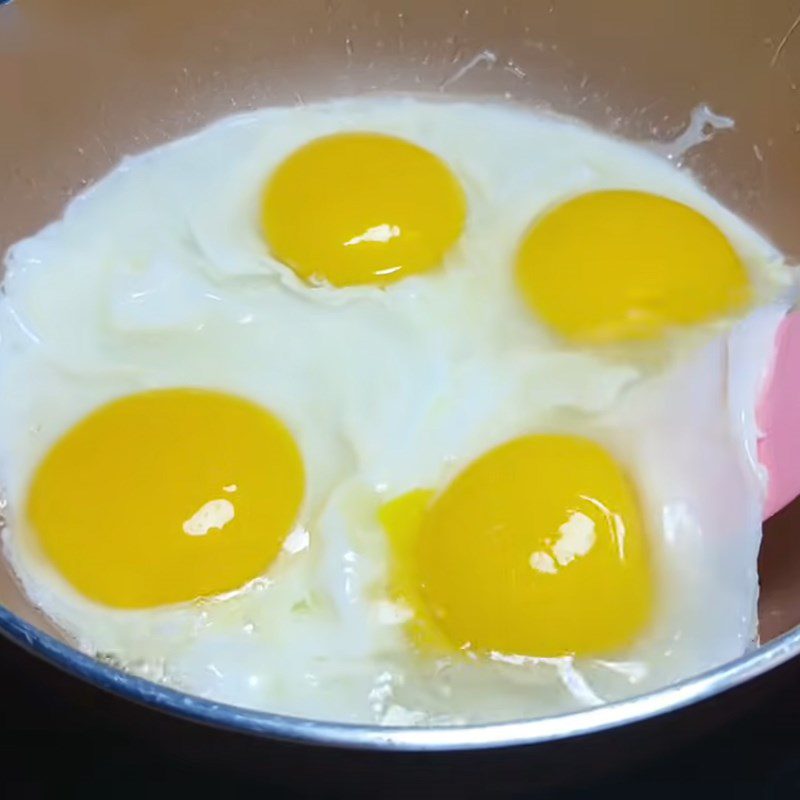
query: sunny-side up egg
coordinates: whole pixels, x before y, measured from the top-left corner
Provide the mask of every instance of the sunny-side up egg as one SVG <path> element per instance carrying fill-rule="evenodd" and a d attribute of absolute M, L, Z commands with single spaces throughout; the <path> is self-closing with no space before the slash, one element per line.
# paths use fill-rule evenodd
<path fill-rule="evenodd" d="M 489 103 L 434 103 L 405 98 L 368 98 L 270 110 L 229 119 L 123 164 L 67 208 L 63 218 L 10 250 L 0 312 L 0 477 L 8 499 L 5 551 L 30 598 L 85 650 L 140 674 L 215 700 L 304 716 L 388 724 L 475 721 L 557 713 L 646 691 L 739 655 L 754 641 L 762 480 L 756 460 L 753 408 L 793 282 L 779 253 L 664 159 L 571 122 Z"/>

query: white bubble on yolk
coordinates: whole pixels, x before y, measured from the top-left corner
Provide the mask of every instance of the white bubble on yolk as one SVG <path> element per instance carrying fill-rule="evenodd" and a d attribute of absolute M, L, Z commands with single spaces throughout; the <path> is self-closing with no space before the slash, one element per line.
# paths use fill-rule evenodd
<path fill-rule="evenodd" d="M 540 551 L 534 551 L 529 558 L 529 566 L 536 571 L 548 574 L 556 574 L 558 570 L 556 564 L 562 567 L 568 566 L 576 557 L 585 556 L 590 552 L 596 541 L 595 523 L 591 518 L 581 512 L 573 512 L 565 523 L 559 527 L 559 537 L 551 549 L 551 553 Z"/>
<path fill-rule="evenodd" d="M 559 527 L 560 538 L 551 549 L 556 560 L 562 567 L 567 565 L 577 557 L 586 555 L 592 548 L 596 542 L 595 524 L 593 520 L 581 512 L 574 512 L 566 523 Z"/>
<path fill-rule="evenodd" d="M 235 517 L 235 509 L 232 503 L 226 499 L 215 499 L 206 503 L 190 518 L 183 523 L 183 529 L 186 534 L 192 536 L 203 536 L 213 529 L 221 529 Z"/>
<path fill-rule="evenodd" d="M 379 242 L 384 243 L 401 235 L 401 229 L 396 225 L 381 224 L 367 229 L 363 234 L 354 237 L 344 242 L 344 246 L 350 246 L 366 242 Z"/>
<path fill-rule="evenodd" d="M 529 562 L 531 568 L 540 572 L 548 574 L 556 574 L 557 570 L 552 556 L 547 553 L 540 551 L 535 551 L 530 555 Z"/>

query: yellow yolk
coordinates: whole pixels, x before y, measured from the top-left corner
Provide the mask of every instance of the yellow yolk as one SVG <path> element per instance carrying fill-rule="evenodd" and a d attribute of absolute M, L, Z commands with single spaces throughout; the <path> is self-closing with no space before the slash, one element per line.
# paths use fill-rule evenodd
<path fill-rule="evenodd" d="M 304 493 L 304 471 L 298 448 L 284 425 L 267 411 L 246 400 L 217 392 L 189 389 L 172 389 L 135 394 L 103 406 L 73 428 L 51 448 L 34 475 L 27 501 L 27 517 L 32 532 L 46 557 L 71 584 L 88 598 L 115 608 L 143 608 L 184 601 L 234 590 L 265 571 L 277 555 L 296 518 Z"/>
<path fill-rule="evenodd" d="M 653 585 L 644 531 L 635 491 L 617 462 L 599 444 L 576 436 L 534 435 L 510 441 L 472 462 L 437 498 L 421 490 L 401 497 L 384 507 L 380 516 L 392 543 L 395 583 L 403 588 L 394 593 L 417 611 L 413 636 L 418 641 L 437 644 L 434 625 L 449 644 L 449 649 L 539 657 L 604 654 L 628 645 L 646 625 L 652 611 Z"/>
<path fill-rule="evenodd" d="M 413 616 L 406 625 L 407 632 L 416 646 L 429 651 L 441 651 L 450 649 L 451 644 L 431 619 L 420 592 L 415 554 L 426 509 L 435 495 L 433 490 L 417 489 L 400 496 L 386 503 L 379 511 L 379 520 L 387 534 L 391 552 L 390 593 L 392 601 L 413 612 Z"/>
<path fill-rule="evenodd" d="M 693 209 L 672 200 L 643 192 L 614 190 L 585 194 L 564 203 L 537 220 L 526 235 L 517 256 L 516 269 L 519 286 L 529 307 L 558 333 L 576 342 L 595 343 L 652 338 L 672 326 L 705 322 L 734 312 L 747 305 L 751 294 L 747 271 L 726 236 L 707 219 Z"/>
<path fill-rule="evenodd" d="M 463 230 L 466 208 L 462 190 L 447 166 L 430 152 L 401 139 L 374 133 L 346 133 L 316 139 L 293 153 L 277 169 L 264 189 L 261 214 L 263 233 L 274 256 L 308 281 L 326 281 L 338 287 L 365 284 L 382 285 L 438 267 Z"/>

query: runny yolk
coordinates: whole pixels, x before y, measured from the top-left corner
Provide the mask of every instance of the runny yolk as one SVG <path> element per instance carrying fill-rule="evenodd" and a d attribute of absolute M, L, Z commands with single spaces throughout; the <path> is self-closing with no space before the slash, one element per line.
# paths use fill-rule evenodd
<path fill-rule="evenodd" d="M 607 654 L 628 644 L 643 630 L 651 615 L 654 593 L 647 544 L 635 491 L 620 466 L 600 445 L 582 437 L 560 435 L 531 435 L 505 443 L 474 461 L 437 496 L 420 489 L 396 499 L 382 508 L 381 519 L 392 544 L 394 595 L 415 610 L 411 634 L 421 646 L 481 653 L 546 657 Z"/>
<path fill-rule="evenodd" d="M 747 272 L 737 253 L 722 232 L 704 216 L 685 205 L 660 196 L 637 191 L 595 191 L 567 201 L 535 220 L 525 237 L 517 255 L 516 274 L 523 297 L 534 313 L 560 334 L 574 342 L 591 344 L 658 337 L 668 327 L 701 323 L 733 313 L 747 305 L 752 295 Z"/>
<path fill-rule="evenodd" d="M 308 282 L 326 281 L 338 287 L 366 284 L 385 285 L 413 274 L 427 272 L 441 265 L 445 255 L 461 234 L 466 212 L 464 193 L 448 167 L 436 156 L 415 144 L 387 135 L 371 133 L 343 133 L 316 139 L 294 152 L 278 167 L 265 186 L 262 199 L 261 218 L 264 236 L 272 254 Z"/>
<path fill-rule="evenodd" d="M 117 608 L 147 608 L 232 591 L 264 572 L 276 557 L 297 516 L 304 492 L 304 472 L 299 450 L 285 426 L 268 411 L 244 399 L 217 392 L 191 389 L 168 389 L 132 395 L 103 406 L 81 421 L 53 446 L 35 472 L 25 507 L 30 530 L 45 556 L 74 587 L 93 601 Z"/>

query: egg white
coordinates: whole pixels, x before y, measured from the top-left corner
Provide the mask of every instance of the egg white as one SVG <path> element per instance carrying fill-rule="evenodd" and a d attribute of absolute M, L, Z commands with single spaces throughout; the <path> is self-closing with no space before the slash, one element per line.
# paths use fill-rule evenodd
<path fill-rule="evenodd" d="M 649 152 L 572 123 L 501 105 L 374 98 L 264 111 L 223 121 L 199 133 L 127 161 L 66 209 L 64 218 L 11 249 L 0 311 L 0 478 L 9 499 L 5 551 L 30 597 L 86 650 L 146 676 L 216 700 L 313 717 L 394 724 L 499 719 L 561 712 L 645 691 L 739 655 L 754 641 L 762 481 L 753 455 L 757 432 L 751 416 L 792 280 L 778 251 L 705 193 L 695 180 Z M 521 659 L 429 662 L 411 650 L 402 629 L 404 617 L 385 597 L 388 556 L 376 515 L 381 503 L 413 488 L 441 486 L 470 460 L 507 438 L 538 430 L 581 431 L 602 441 L 627 466 L 639 484 L 658 563 L 659 605 L 652 627 L 630 650 L 601 659 Z M 308 491 L 298 522 L 270 573 L 230 596 L 148 611 L 109 611 L 81 597 L 36 553 L 20 513 L 34 468 L 57 438 L 98 405 L 132 392 L 171 386 L 209 387 L 249 397 L 281 416 L 298 442 L 306 466 Z M 735 326 L 714 323 L 668 339 L 656 371 L 633 349 L 613 353 L 566 347 L 533 319 L 514 290 L 511 264 L 524 230 L 542 210 L 577 193 L 611 187 L 641 189 L 672 197 L 700 210 L 728 234 L 750 272 L 760 308 Z M 258 229 L 259 195 L 272 170 L 295 148 L 323 134 L 355 130 L 384 132 L 414 141 L 445 160 L 464 188 L 469 208 L 465 232 L 439 272 L 407 279 L 388 288 L 308 286 L 270 256 Z"/>

